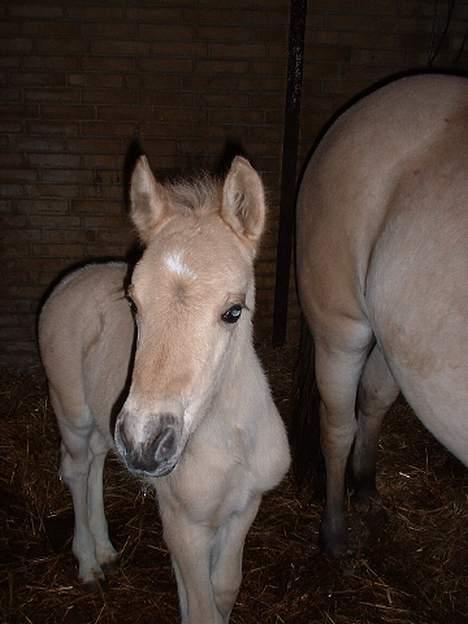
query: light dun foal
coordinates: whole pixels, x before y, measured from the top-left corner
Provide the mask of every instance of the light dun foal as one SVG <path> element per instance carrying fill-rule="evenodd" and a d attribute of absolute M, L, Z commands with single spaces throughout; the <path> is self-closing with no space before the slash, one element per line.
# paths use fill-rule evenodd
<path fill-rule="evenodd" d="M 235 158 L 223 185 L 211 179 L 165 186 L 156 181 L 144 156 L 137 163 L 131 181 L 131 217 L 146 250 L 127 281 L 127 264 L 115 263 L 88 266 L 71 274 L 56 287 L 42 310 L 39 326 L 40 348 L 49 383 L 50 395 L 62 436 L 61 475 L 72 493 L 75 515 L 73 551 L 79 562 L 79 578 L 88 583 L 104 577 L 102 567 L 115 561 L 118 556 L 109 539 L 103 504 L 102 475 L 106 453 L 113 445 L 130 471 L 156 487 L 166 542 L 169 548 L 176 576 L 183 624 L 218 624 L 228 622 L 240 586 L 243 543 L 258 510 L 262 493 L 278 484 L 289 467 L 289 452 L 285 431 L 252 344 L 252 317 L 254 309 L 254 278 L 253 263 L 265 218 L 264 190 L 259 176 L 245 159 Z"/>

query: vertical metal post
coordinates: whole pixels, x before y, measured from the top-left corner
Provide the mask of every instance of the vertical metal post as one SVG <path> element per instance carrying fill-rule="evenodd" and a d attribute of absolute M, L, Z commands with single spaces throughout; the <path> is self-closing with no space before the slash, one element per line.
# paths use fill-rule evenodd
<path fill-rule="evenodd" d="M 307 0 L 291 0 L 288 49 L 288 62 L 283 141 L 279 228 L 278 236 L 273 331 L 273 344 L 277 346 L 283 344 L 286 338 L 288 301 L 292 244 L 294 221 L 299 133 L 304 57 L 304 42 L 307 7 Z"/>

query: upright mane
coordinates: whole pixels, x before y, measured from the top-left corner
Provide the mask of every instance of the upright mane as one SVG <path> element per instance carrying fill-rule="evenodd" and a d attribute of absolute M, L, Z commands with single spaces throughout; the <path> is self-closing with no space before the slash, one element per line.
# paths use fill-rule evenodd
<path fill-rule="evenodd" d="M 205 214 L 218 210 L 220 205 L 222 193 L 222 184 L 220 180 L 206 173 L 198 177 L 188 180 L 178 180 L 166 184 L 166 187 L 169 192 L 174 208 L 181 212 L 186 213 Z"/>

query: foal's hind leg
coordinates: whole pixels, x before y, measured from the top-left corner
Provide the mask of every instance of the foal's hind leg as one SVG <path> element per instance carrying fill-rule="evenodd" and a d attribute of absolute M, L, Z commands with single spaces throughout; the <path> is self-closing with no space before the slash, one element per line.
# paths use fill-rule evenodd
<path fill-rule="evenodd" d="M 96 559 L 94 538 L 90 529 L 88 513 L 88 479 L 92 455 L 89 447 L 90 439 L 94 424 L 89 414 L 83 412 L 74 417 L 69 413 L 65 414 L 61 404 L 52 388 L 50 392 L 52 405 L 56 414 L 62 437 L 60 474 L 63 480 L 67 485 L 72 496 L 74 512 L 74 534 L 72 550 L 79 563 L 79 578 L 85 583 L 92 583 L 98 578 L 103 578 L 103 573 Z"/>
<path fill-rule="evenodd" d="M 346 341 L 327 343 L 320 340 L 316 340 L 316 376 L 321 399 L 320 412 L 321 436 L 321 444 L 326 466 L 326 502 L 320 530 L 320 538 L 322 549 L 334 556 L 344 555 L 347 549 L 347 534 L 344 513 L 345 473 L 347 461 L 356 430 L 355 405 L 358 384 L 366 359 L 371 338 L 371 332 L 359 325 L 354 335 L 350 332 L 346 337 Z"/>
<path fill-rule="evenodd" d="M 399 389 L 386 363 L 379 346 L 376 344 L 369 356 L 363 372 L 358 392 L 358 426 L 352 460 L 355 495 L 358 505 L 367 507 L 372 499 L 377 497 L 376 478 L 376 461 L 378 440 L 384 416 L 399 394 Z"/>
<path fill-rule="evenodd" d="M 90 448 L 92 455 L 88 478 L 88 514 L 89 526 L 95 541 L 95 551 L 97 562 L 102 566 L 110 566 L 118 559 L 118 553 L 114 548 L 109 538 L 107 521 L 105 516 L 103 494 L 103 472 L 105 460 L 109 448 L 102 434 L 96 428 L 91 435 L 90 444 Z"/>

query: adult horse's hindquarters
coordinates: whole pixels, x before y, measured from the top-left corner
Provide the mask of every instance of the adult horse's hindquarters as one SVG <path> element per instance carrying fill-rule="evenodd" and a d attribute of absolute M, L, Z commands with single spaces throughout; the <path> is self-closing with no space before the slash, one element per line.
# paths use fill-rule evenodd
<path fill-rule="evenodd" d="M 468 80 L 454 76 L 426 75 L 403 78 L 382 88 L 355 104 L 334 123 L 312 156 L 302 180 L 298 201 L 297 224 L 297 270 L 300 301 L 315 344 L 315 374 L 320 397 L 321 443 L 327 470 L 327 498 L 321 529 L 322 546 L 336 556 L 346 551 L 346 530 L 343 511 L 345 465 L 354 441 L 352 464 L 357 495 L 365 498 L 375 494 L 375 463 L 378 438 L 383 416 L 400 390 L 424 425 L 459 459 L 468 465 Z M 302 446 L 310 443 L 303 431 L 297 438 Z M 307 429 L 310 419 L 296 425 Z"/>

